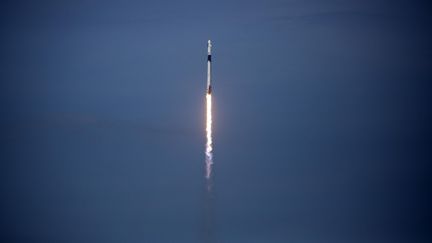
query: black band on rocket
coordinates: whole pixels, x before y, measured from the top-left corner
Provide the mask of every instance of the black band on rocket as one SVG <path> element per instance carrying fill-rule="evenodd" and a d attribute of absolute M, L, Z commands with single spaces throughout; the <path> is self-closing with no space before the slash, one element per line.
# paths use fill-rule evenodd
<path fill-rule="evenodd" d="M 208 55 L 208 61 L 212 62 L 211 61 L 211 55 Z"/>

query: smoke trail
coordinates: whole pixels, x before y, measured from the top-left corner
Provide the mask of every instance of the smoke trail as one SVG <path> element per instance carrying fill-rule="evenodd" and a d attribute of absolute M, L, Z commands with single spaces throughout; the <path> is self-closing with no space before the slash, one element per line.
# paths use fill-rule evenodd
<path fill-rule="evenodd" d="M 206 122 L 206 135 L 207 139 L 206 146 L 205 154 L 206 156 L 205 160 L 206 166 L 206 175 L 205 175 L 208 182 L 210 181 L 212 173 L 213 156 L 212 149 L 213 151 L 212 142 L 212 99 L 211 94 L 206 93 L 206 117 L 207 115 Z M 210 186 L 209 183 L 208 186 Z"/>
<path fill-rule="evenodd" d="M 206 137 L 207 138 L 206 145 L 205 154 L 206 172 L 205 170 L 206 186 L 207 191 L 206 193 L 205 206 L 204 239 L 204 243 L 212 243 L 216 242 L 214 232 L 214 218 L 213 205 L 212 207 L 213 202 L 212 181 L 212 170 L 213 160 L 212 129 L 212 98 L 211 93 L 206 93 Z"/>

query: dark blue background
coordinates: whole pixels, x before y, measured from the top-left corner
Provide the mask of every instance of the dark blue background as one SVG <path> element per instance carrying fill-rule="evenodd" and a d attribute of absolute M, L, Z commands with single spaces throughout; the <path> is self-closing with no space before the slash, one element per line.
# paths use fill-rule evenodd
<path fill-rule="evenodd" d="M 359 0 L 355 1 L 267 1 L 2 1 L 0 5 L 0 142 L 0 242 L 202 242 L 206 240 L 221 242 L 423 242 L 431 240 L 431 135 L 432 27 L 431 7 L 424 1 Z M 212 239 L 205 239 L 206 197 L 204 176 L 206 43 L 209 38 L 214 42 L 214 197 L 211 203 Z"/>

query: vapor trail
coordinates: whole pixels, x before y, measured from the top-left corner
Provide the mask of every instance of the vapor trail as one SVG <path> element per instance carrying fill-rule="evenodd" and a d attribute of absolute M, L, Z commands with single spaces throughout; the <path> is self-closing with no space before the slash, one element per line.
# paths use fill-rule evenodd
<path fill-rule="evenodd" d="M 207 138 L 205 154 L 206 156 L 205 163 L 206 161 L 206 180 L 210 180 L 212 173 L 213 156 L 212 152 L 213 148 L 212 141 L 212 98 L 211 94 L 207 93 L 206 96 L 206 138 Z"/>

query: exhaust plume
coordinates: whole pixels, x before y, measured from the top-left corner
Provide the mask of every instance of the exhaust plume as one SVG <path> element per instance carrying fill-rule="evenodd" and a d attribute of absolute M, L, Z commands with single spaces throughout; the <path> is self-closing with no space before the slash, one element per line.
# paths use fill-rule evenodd
<path fill-rule="evenodd" d="M 212 173 L 213 156 L 212 149 L 213 151 L 212 138 L 212 98 L 211 94 L 207 93 L 206 96 L 206 138 L 207 138 L 205 154 L 206 158 L 205 157 L 206 169 L 206 175 L 205 175 L 207 180 L 210 180 Z"/>

